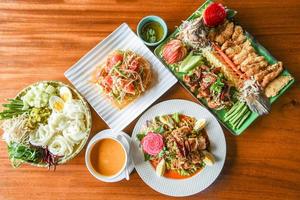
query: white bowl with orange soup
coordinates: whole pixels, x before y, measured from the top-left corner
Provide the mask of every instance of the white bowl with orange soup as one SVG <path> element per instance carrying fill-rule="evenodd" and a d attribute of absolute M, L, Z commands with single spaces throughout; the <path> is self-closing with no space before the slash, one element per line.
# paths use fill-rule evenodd
<path fill-rule="evenodd" d="M 125 178 L 123 175 L 126 167 L 128 171 L 132 171 L 133 167 L 131 165 L 131 161 L 129 157 L 130 145 L 126 137 L 121 134 L 108 133 L 112 130 L 104 130 L 96 135 L 90 142 L 87 148 L 86 153 L 85 159 L 87 167 L 89 171 L 93 176 L 99 180 L 106 182 L 114 182 L 119 180 Z M 130 160 L 130 162 L 127 161 Z"/>

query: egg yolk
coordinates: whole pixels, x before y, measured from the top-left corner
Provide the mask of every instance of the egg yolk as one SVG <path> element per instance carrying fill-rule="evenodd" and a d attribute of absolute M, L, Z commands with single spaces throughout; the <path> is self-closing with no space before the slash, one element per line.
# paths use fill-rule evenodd
<path fill-rule="evenodd" d="M 55 103 L 54 105 L 54 109 L 58 111 L 59 111 L 63 110 L 64 105 L 60 103 Z"/>
<path fill-rule="evenodd" d="M 64 94 L 60 97 L 65 101 L 67 101 L 69 98 L 70 97 L 66 94 Z"/>

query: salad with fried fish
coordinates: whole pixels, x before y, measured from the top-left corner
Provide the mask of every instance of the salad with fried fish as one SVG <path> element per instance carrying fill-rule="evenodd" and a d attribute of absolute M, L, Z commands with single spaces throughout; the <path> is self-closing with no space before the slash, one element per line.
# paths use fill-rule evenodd
<path fill-rule="evenodd" d="M 3 104 L 4 111 L 0 112 L 1 127 L 4 133 L 3 138 L 7 145 L 9 158 L 13 166 L 17 167 L 24 163 L 28 163 L 38 167 L 46 166 L 55 168 L 56 164 L 61 164 L 73 158 L 83 147 L 89 135 L 91 124 L 91 119 L 90 112 L 84 100 L 75 90 L 60 82 L 52 81 L 43 81 L 32 85 L 26 88 L 18 94 L 16 98 L 7 100 L 10 102 Z"/>
<path fill-rule="evenodd" d="M 141 148 L 144 154 L 145 161 L 149 161 L 155 169 L 158 176 L 163 176 L 169 178 L 181 179 L 190 177 L 194 175 L 207 165 L 212 166 L 215 162 L 214 156 L 210 152 L 210 143 L 209 138 L 205 130 L 206 123 L 206 119 L 198 119 L 183 114 L 175 113 L 166 115 L 158 116 L 148 122 L 137 136 L 137 138 L 140 142 Z"/>
<path fill-rule="evenodd" d="M 95 83 L 100 86 L 101 92 L 105 94 L 113 103 L 117 107 L 121 109 L 140 96 L 149 87 L 151 80 L 151 68 L 150 64 L 146 59 L 141 56 L 130 50 L 116 50 L 109 55 L 104 64 L 97 68 L 94 80 Z"/>

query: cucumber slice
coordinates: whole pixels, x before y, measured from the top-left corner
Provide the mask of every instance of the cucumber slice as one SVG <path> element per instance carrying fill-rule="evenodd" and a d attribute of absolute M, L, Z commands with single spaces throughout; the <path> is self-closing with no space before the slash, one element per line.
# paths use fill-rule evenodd
<path fill-rule="evenodd" d="M 202 56 L 200 55 L 193 55 L 193 52 L 190 52 L 188 56 L 183 60 L 179 66 L 179 72 L 183 72 L 186 73 L 188 72 L 196 67 L 198 67 L 202 62 L 203 64 L 202 60 Z"/>

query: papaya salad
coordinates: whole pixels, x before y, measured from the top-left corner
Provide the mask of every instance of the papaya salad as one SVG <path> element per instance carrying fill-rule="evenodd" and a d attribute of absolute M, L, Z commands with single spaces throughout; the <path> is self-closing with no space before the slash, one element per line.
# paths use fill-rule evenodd
<path fill-rule="evenodd" d="M 158 176 L 163 176 L 169 178 L 173 178 L 178 179 L 187 178 L 194 175 L 207 165 L 213 165 L 215 161 L 214 157 L 210 152 L 210 144 L 208 136 L 205 130 L 206 123 L 206 119 L 198 119 L 183 114 L 175 113 L 173 114 L 158 116 L 151 120 L 146 122 L 146 124 L 137 136 L 137 138 L 140 142 L 140 145 L 144 154 L 145 161 L 149 161 L 155 169 Z"/>
<path fill-rule="evenodd" d="M 160 57 L 186 88 L 202 103 L 209 107 L 218 117 L 221 122 L 234 133 L 239 134 L 251 123 L 244 123 L 251 117 L 252 122 L 258 115 L 269 114 L 271 98 L 279 94 L 281 90 L 293 80 L 290 74 L 284 70 L 282 62 L 276 60 L 269 54 L 262 55 L 263 48 L 246 32 L 242 26 L 232 19 L 237 12 L 227 8 L 221 4 L 209 0 L 187 20 L 183 22 L 167 41 L 155 50 L 156 54 Z"/>
<path fill-rule="evenodd" d="M 104 64 L 99 67 L 96 71 L 96 75 L 95 80 L 96 84 L 100 86 L 101 90 L 108 98 L 112 100 L 113 104 L 117 106 L 118 108 L 122 108 L 134 100 L 144 92 L 146 91 L 150 84 L 152 75 L 150 63 L 146 59 L 132 51 L 128 50 L 116 50 L 109 55 Z"/>

